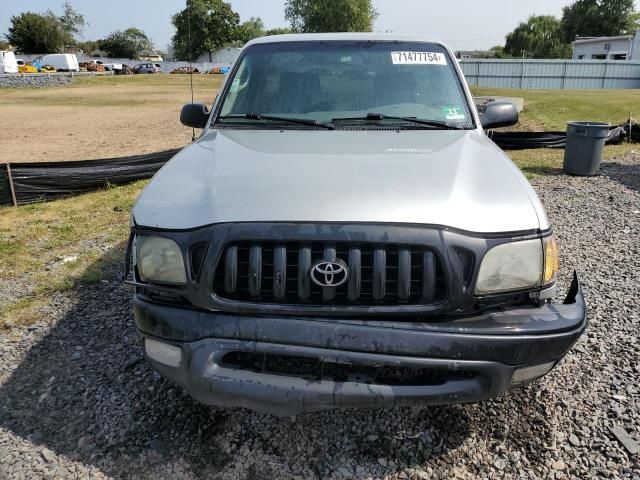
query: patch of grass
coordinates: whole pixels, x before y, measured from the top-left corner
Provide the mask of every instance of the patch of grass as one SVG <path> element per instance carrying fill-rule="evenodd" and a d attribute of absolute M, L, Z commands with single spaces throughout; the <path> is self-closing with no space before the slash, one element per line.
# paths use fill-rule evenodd
<path fill-rule="evenodd" d="M 37 318 L 37 313 L 45 304 L 44 300 L 31 296 L 29 297 L 23 297 L 4 305 L 0 311 L 0 331 L 9 329 L 14 325 L 27 325 L 33 323 Z"/>
<path fill-rule="evenodd" d="M 19 283 L 29 285 L 29 292 L 17 292 L 13 300 L 0 304 L 0 325 L 8 326 L 27 323 L 38 317 L 37 313 L 55 293 L 67 291 L 78 285 L 100 282 L 104 277 L 104 267 L 116 261 L 123 253 L 123 245 L 128 237 L 129 213 L 138 194 L 147 181 L 142 181 L 126 186 L 113 187 L 96 192 L 51 202 L 17 207 L 0 207 L 0 290 Z"/>
<path fill-rule="evenodd" d="M 150 86 L 161 88 L 189 85 L 190 82 L 189 75 L 171 75 L 160 74 L 156 75 L 128 75 L 124 76 L 110 75 L 91 77 L 76 77 L 70 86 L 71 88 L 87 86 L 120 86 L 125 85 L 145 87 Z M 210 75 L 194 74 L 193 79 L 194 87 L 201 86 L 207 86 L 208 89 L 212 83 L 216 83 L 220 84 L 225 77 L 221 75 Z"/>
<path fill-rule="evenodd" d="M 479 96 L 494 96 L 517 97 L 524 99 L 524 109 L 520 116 L 519 125 L 504 130 L 533 131 L 566 131 L 566 123 L 571 120 L 605 122 L 613 125 L 622 124 L 628 120 L 629 110 L 635 108 L 635 112 L 631 112 L 636 118 L 640 118 L 640 106 L 637 90 L 518 90 L 472 87 L 473 94 Z M 540 175 L 551 175 L 561 173 L 564 154 L 564 149 L 535 149 L 506 152 L 530 179 Z M 619 157 L 638 147 L 633 145 L 611 145 L 605 147 L 604 159 Z"/>
<path fill-rule="evenodd" d="M 132 76 L 77 77 L 70 85 L 41 89 L 31 88 L 11 89 L 3 89 L 3 94 L 0 98 L 0 105 L 13 105 L 17 103 L 24 108 L 62 107 L 83 108 L 112 107 L 124 107 L 129 108 L 146 106 L 153 107 L 161 106 L 181 92 L 184 98 L 190 97 L 190 83 L 187 75 L 136 75 Z M 194 75 L 193 82 L 195 98 L 207 98 L 210 104 L 212 92 L 216 92 L 222 84 L 223 77 L 216 75 Z"/>
<path fill-rule="evenodd" d="M 524 98 L 525 103 L 521 118 L 521 124 L 533 126 L 530 130 L 559 131 L 565 131 L 567 121 L 587 121 L 606 122 L 615 125 L 627 122 L 630 110 L 633 117 L 640 118 L 640 102 L 637 90 L 517 90 L 473 87 L 472 91 L 475 96 L 500 96 Z"/>
<path fill-rule="evenodd" d="M 18 99 L 22 106 L 40 107 L 53 106 L 80 108 L 113 107 L 125 107 L 129 108 L 145 106 L 154 106 L 181 91 L 186 97 L 190 95 L 190 83 L 187 75 L 137 75 L 132 76 L 77 77 L 71 85 L 46 89 L 8 89 L 3 93 L 4 99 L 0 99 L 0 103 L 13 103 Z M 222 83 L 223 77 L 216 75 L 194 75 L 194 95 L 210 99 L 212 91 L 217 91 Z"/>
<path fill-rule="evenodd" d="M 541 175 L 557 175 L 562 173 L 562 169 L 564 157 L 564 149 L 548 149 L 513 150 L 506 152 L 530 180 Z M 626 155 L 633 150 L 639 150 L 638 144 L 622 144 L 620 145 L 611 145 L 605 146 L 603 157 L 605 161 L 611 159 L 619 158 Z"/>
<path fill-rule="evenodd" d="M 20 246 L 18 241 L 9 239 L 0 238 L 0 257 L 14 254 L 20 250 Z"/>
<path fill-rule="evenodd" d="M 532 149 L 530 150 L 515 150 L 506 152 L 512 159 L 516 165 L 520 168 L 528 179 L 532 179 L 540 175 L 557 175 L 562 173 L 562 168 L 564 149 Z"/>

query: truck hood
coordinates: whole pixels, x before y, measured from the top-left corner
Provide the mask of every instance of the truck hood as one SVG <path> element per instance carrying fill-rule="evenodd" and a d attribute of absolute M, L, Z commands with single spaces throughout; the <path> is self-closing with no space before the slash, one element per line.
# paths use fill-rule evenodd
<path fill-rule="evenodd" d="M 517 232 L 549 228 L 548 221 L 535 192 L 512 161 L 480 131 L 403 130 L 364 130 L 350 131 L 221 129 L 209 131 L 196 142 L 181 151 L 159 171 L 142 193 L 133 210 L 134 220 L 138 226 L 165 229 L 191 229 L 210 224 L 233 222 L 333 222 L 419 224 L 440 225 L 477 233 Z"/>

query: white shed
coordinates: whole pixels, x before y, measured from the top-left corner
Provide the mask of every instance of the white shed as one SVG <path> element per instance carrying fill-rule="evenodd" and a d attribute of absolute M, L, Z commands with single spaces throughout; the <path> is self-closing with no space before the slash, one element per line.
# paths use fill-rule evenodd
<path fill-rule="evenodd" d="M 573 47 L 573 59 L 578 60 L 629 60 L 640 61 L 640 29 L 632 35 L 625 35 L 610 37 L 599 37 L 579 38 L 572 43 Z"/>

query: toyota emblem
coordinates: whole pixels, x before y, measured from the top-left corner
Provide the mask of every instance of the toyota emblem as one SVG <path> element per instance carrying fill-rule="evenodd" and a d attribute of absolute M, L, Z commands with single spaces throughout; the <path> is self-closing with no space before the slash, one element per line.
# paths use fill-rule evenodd
<path fill-rule="evenodd" d="M 341 260 L 327 261 L 322 260 L 317 262 L 311 267 L 310 276 L 313 282 L 321 287 L 329 287 L 333 288 L 338 287 L 346 283 L 349 277 L 349 272 L 347 264 Z"/>

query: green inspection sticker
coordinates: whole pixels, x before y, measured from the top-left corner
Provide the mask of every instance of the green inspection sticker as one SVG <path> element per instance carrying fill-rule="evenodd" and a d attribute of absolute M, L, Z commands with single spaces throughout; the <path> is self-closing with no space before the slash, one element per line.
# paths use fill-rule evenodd
<path fill-rule="evenodd" d="M 464 113 L 464 109 L 460 107 L 451 107 L 447 106 L 442 108 L 442 112 L 446 120 L 465 120 L 466 118 Z"/>

